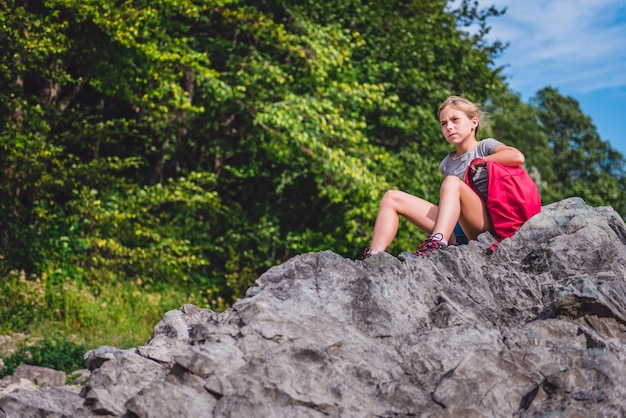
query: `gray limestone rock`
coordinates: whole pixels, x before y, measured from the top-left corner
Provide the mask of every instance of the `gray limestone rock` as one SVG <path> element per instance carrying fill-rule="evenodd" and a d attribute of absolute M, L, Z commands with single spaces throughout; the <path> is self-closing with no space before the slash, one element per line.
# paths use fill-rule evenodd
<path fill-rule="evenodd" d="M 56 387 L 64 386 L 66 382 L 66 373 L 48 368 L 23 364 L 18 366 L 13 376 L 14 377 L 27 379 L 39 385 L 44 385 Z"/>
<path fill-rule="evenodd" d="M 626 416 L 626 223 L 612 208 L 591 208 L 575 197 L 545 207 L 512 237 L 503 241 L 494 254 L 490 252 L 492 237 L 487 233 L 465 246 L 452 247 L 420 259 L 403 262 L 388 254 L 379 254 L 362 261 L 349 260 L 329 251 L 299 255 L 267 271 L 230 310 L 220 313 L 188 305 L 165 314 L 146 345 L 129 351 L 103 347 L 85 355 L 91 374 L 81 394 L 56 388 L 11 392 L 0 398 L 0 418 L 21 416 L 222 417 L 380 417 L 403 416 L 436 417 L 541 417 Z"/>

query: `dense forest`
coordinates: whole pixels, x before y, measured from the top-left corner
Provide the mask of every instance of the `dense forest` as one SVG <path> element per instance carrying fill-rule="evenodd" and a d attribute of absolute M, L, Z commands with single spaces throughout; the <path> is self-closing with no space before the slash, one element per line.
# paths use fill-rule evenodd
<path fill-rule="evenodd" d="M 437 165 L 450 149 L 440 132 L 436 108 L 449 94 L 461 95 L 483 105 L 490 116 L 481 133 L 517 147 L 526 154 L 526 168 L 538 183 L 544 204 L 577 195 L 592 205 L 609 205 L 626 215 L 624 156 L 602 140 L 576 100 L 547 85 L 526 104 L 510 87 L 494 61 L 507 45 L 488 42 L 489 22 L 506 11 L 494 8 L 480 9 L 474 1 L 416 0 L 254 0 L 1 0 L 0 97 L 0 275 L 1 334 L 20 333 L 43 336 L 45 341 L 66 338 L 87 346 L 103 343 L 124 346 L 143 344 L 163 312 L 187 303 L 222 311 L 265 270 L 298 254 L 326 249 L 356 259 L 368 243 L 381 194 L 392 187 L 436 201 L 441 180 Z M 391 251 L 413 250 L 423 238 L 415 228 L 402 227 Z"/>

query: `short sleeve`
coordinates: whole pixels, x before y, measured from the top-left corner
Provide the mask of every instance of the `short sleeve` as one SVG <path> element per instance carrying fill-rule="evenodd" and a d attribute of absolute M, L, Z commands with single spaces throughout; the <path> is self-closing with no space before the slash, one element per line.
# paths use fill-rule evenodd
<path fill-rule="evenodd" d="M 499 141 L 494 138 L 487 138 L 485 139 L 484 139 L 479 142 L 479 146 L 481 149 L 479 153 L 481 156 L 485 156 L 493 154 L 496 148 L 501 145 L 505 145 L 503 143 Z"/>

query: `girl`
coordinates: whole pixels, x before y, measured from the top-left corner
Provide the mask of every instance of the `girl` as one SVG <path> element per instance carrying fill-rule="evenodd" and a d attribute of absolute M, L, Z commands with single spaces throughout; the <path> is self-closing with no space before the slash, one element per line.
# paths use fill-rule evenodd
<path fill-rule="evenodd" d="M 482 167 L 474 166 L 468 167 L 473 159 L 479 157 L 508 166 L 517 166 L 524 163 L 524 155 L 517 149 L 506 145 L 492 138 L 477 141 L 476 137 L 483 114 L 478 106 L 466 99 L 452 95 L 439 106 L 439 119 L 443 136 L 454 148 L 441 162 L 440 170 L 445 177 L 440 188 L 440 203 L 436 205 L 418 197 L 398 190 L 388 190 L 381 200 L 370 247 L 366 248 L 363 254 L 363 259 L 387 249 L 397 233 L 399 216 L 402 216 L 422 230 L 430 235 L 414 253 L 403 252 L 398 258 L 404 259 L 422 256 L 437 250 L 444 249 L 448 244 L 463 243 L 492 228 L 487 209 L 481 197 L 465 184 L 465 171 L 469 170 L 482 194 L 486 195 L 487 185 L 487 172 Z"/>

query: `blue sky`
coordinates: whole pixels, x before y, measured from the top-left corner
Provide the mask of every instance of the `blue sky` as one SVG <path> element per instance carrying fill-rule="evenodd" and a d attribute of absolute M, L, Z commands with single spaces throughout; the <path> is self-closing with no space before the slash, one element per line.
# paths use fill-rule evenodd
<path fill-rule="evenodd" d="M 545 86 L 553 86 L 564 96 L 570 96 L 579 101 L 582 112 L 591 117 L 601 138 L 626 156 L 626 0 L 479 0 L 480 8 L 486 8 L 493 5 L 500 9 L 507 6 L 507 11 L 503 16 L 490 18 L 488 22 L 492 29 L 487 39 L 508 42 L 509 46 L 496 62 L 498 66 L 506 65 L 504 73 L 512 90 L 520 94 L 524 102 Z"/>

